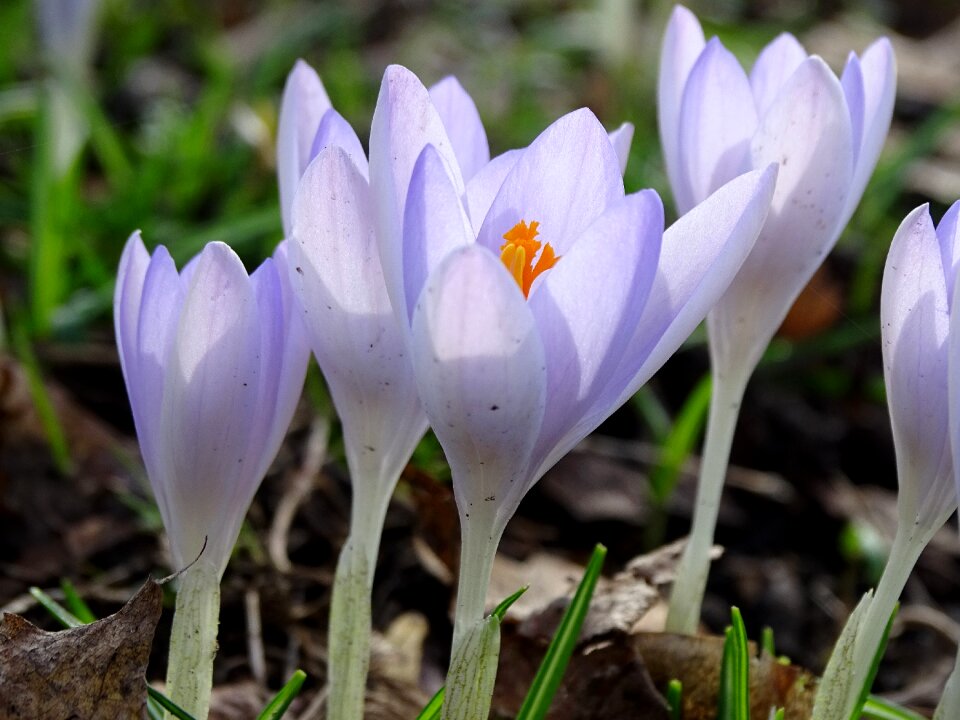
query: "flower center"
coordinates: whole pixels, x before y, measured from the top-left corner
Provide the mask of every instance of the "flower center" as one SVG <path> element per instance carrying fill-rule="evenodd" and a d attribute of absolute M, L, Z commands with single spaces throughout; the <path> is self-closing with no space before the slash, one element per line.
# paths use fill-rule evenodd
<path fill-rule="evenodd" d="M 539 223 L 533 220 L 529 225 L 523 219 L 501 237 L 506 241 L 501 247 L 501 260 L 514 278 L 526 297 L 528 297 L 533 282 L 540 274 L 553 267 L 560 258 L 548 243 L 543 246 L 542 252 L 536 257 L 541 248 L 541 243 L 535 239 L 538 234 Z"/>

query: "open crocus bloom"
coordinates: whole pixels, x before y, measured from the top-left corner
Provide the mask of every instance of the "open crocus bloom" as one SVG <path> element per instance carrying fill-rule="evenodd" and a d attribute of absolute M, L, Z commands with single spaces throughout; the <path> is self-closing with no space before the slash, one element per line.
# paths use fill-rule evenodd
<path fill-rule="evenodd" d="M 250 276 L 235 253 L 224 243 L 211 243 L 179 273 L 164 246 L 149 255 L 137 231 L 128 241 L 121 260 L 114 299 L 114 316 L 118 349 L 145 465 L 171 544 L 174 564 L 181 568 L 196 558 L 208 538 L 204 557 L 223 573 L 250 501 L 277 452 L 291 420 L 302 389 L 309 354 L 299 316 L 292 311 L 284 245 Z"/>
<path fill-rule="evenodd" d="M 836 241 L 856 207 L 879 156 L 891 119 L 895 90 L 895 60 L 888 40 L 880 38 L 860 58 L 852 52 L 839 80 L 819 57 L 808 55 L 793 35 L 781 34 L 763 50 L 749 75 L 715 37 L 706 43 L 699 22 L 685 7 L 675 8 L 663 42 L 658 95 L 658 116 L 666 166 L 678 209 L 683 214 L 730 179 L 751 168 L 761 168 L 774 161 L 781 165 L 768 220 L 748 260 L 710 318 L 712 353 L 725 368 L 746 367 L 748 376 L 792 303 Z"/>
<path fill-rule="evenodd" d="M 775 178 L 775 168 L 749 173 L 731 182 L 664 233 L 661 201 L 651 190 L 625 196 L 617 151 L 596 118 L 585 109 L 557 120 L 526 149 L 515 152 L 507 172 L 495 173 L 496 158 L 464 186 L 441 124 L 428 111 L 424 91 L 407 72 L 392 67 L 386 76 L 371 136 L 371 183 L 381 206 L 379 239 L 385 281 L 401 324 L 409 325 L 412 360 L 425 410 L 451 464 L 464 535 L 460 593 L 472 607 L 458 610 L 458 626 L 479 620 L 488 573 L 492 550 L 525 492 L 552 465 L 641 386 L 693 330 L 726 287 L 747 254 L 766 215 Z M 406 138 L 432 127 L 430 143 L 413 157 Z M 462 583 L 481 588 L 478 600 Z"/>

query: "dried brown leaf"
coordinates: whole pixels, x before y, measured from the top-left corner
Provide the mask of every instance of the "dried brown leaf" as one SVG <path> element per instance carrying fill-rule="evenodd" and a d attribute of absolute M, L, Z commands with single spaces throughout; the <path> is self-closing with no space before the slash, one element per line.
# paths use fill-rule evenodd
<path fill-rule="evenodd" d="M 117 613 L 94 623 L 57 632 L 43 631 L 20 616 L 7 613 L 0 618 L 0 720 L 35 720 L 39 718 L 69 718 L 73 720 L 90 720 L 146 717 L 146 688 L 145 673 L 153 637 L 162 609 L 162 592 L 159 584 L 151 580 Z"/>

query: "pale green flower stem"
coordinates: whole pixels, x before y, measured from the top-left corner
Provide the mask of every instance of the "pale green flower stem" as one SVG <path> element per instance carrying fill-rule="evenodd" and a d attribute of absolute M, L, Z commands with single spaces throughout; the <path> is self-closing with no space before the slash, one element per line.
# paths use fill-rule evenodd
<path fill-rule="evenodd" d="M 712 395 L 698 485 L 691 532 L 680 563 L 672 590 L 666 628 L 668 632 L 694 634 L 698 627 L 702 602 L 709 572 L 710 554 L 713 543 L 720 501 L 729 461 L 729 457 L 742 399 L 750 373 L 741 371 L 736 373 L 719 373 L 714 370 Z"/>
<path fill-rule="evenodd" d="M 960 717 L 960 650 L 958 650 L 954 668 L 946 684 L 943 695 L 936 709 L 933 720 L 951 720 Z"/>
<path fill-rule="evenodd" d="M 198 720 L 207 720 L 212 684 L 213 664 L 217 649 L 217 639 L 220 605 L 220 573 L 218 567 L 201 557 L 180 575 L 169 650 L 166 692 L 170 699 Z M 174 717 L 167 712 L 164 717 L 168 719 Z"/>
<path fill-rule="evenodd" d="M 904 587 L 923 549 L 936 529 L 917 536 L 915 526 L 904 528 L 902 521 L 898 526 L 888 559 L 872 600 L 863 619 L 857 638 L 854 659 L 854 687 L 858 689 L 863 686 L 873 661 L 882 641 L 884 633 Z"/>
<path fill-rule="evenodd" d="M 334 579 L 329 620 L 329 641 L 327 719 L 332 720 L 362 720 L 364 713 L 364 701 L 369 664 L 371 629 L 371 596 L 374 573 L 390 492 L 365 492 L 365 487 L 355 482 L 352 504 L 350 533 L 340 554 Z"/>
<path fill-rule="evenodd" d="M 499 622 L 484 622 L 485 602 L 495 556 L 502 532 L 496 529 L 492 517 L 479 517 L 461 518 L 461 556 L 454 624 L 451 665 L 447 678 L 447 688 L 464 687 L 464 691 L 447 694 L 441 714 L 443 720 L 452 720 L 462 718 L 484 718 L 488 716 L 496 672 L 496 666 L 499 650 Z"/>

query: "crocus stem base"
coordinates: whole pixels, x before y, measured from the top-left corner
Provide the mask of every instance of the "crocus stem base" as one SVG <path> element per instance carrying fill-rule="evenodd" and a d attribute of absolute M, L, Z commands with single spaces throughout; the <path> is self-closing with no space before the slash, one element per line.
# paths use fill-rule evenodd
<path fill-rule="evenodd" d="M 499 657 L 500 637 L 500 624 L 498 616 L 491 616 L 481 620 L 465 631 L 459 643 L 455 646 L 447 679 L 441 720 L 472 720 L 489 717 Z"/>
<path fill-rule="evenodd" d="M 713 390 L 701 466 L 691 533 L 684 551 L 672 590 L 666 628 L 668 632 L 694 634 L 698 626 L 702 601 L 708 576 L 710 559 L 721 495 L 727 470 L 732 442 L 749 373 L 725 375 L 714 372 Z"/>
<path fill-rule="evenodd" d="M 216 567 L 202 558 L 180 575 L 180 586 L 177 596 L 170 643 L 166 688 L 170 699 L 198 720 L 205 720 L 208 715 L 212 684 L 213 664 L 217 649 L 217 638 L 220 604 L 220 573 Z M 169 720 L 173 716 L 168 713 L 164 716 Z"/>
<path fill-rule="evenodd" d="M 371 593 L 372 576 L 367 549 L 363 542 L 349 538 L 340 554 L 334 580 L 329 622 L 329 644 L 327 717 L 331 720 L 361 720 L 363 716 L 366 684 L 368 671 L 371 628 Z"/>
<path fill-rule="evenodd" d="M 946 683 L 943 695 L 934 713 L 933 720 L 949 720 L 960 717 L 960 650 L 959 648 L 954 668 Z"/>

